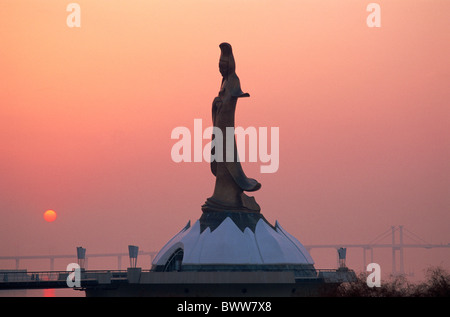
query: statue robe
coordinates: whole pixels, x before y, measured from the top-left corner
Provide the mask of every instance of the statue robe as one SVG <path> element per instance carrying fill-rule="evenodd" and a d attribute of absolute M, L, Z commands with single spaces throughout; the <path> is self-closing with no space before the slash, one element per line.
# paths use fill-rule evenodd
<path fill-rule="evenodd" d="M 227 76 L 223 78 L 221 88 L 218 95 L 214 100 L 212 106 L 212 116 L 213 126 L 218 128 L 222 131 L 223 141 L 222 147 L 223 153 L 220 160 L 217 156 L 221 153 L 215 152 L 215 139 L 213 135 L 213 146 L 212 150 L 213 158 L 211 161 L 211 171 L 216 177 L 216 182 L 213 196 L 209 199 L 219 204 L 236 208 L 243 207 L 252 210 L 259 211 L 259 207 L 254 199 L 244 194 L 243 191 L 257 191 L 262 185 L 255 180 L 246 176 L 239 161 L 234 133 L 235 119 L 235 111 L 238 98 L 243 97 L 249 97 L 249 93 L 243 93 L 240 87 L 239 79 L 235 72 L 234 60 L 231 54 L 231 59 L 228 60 L 228 69 Z M 233 133 L 232 140 L 227 140 L 227 127 L 233 127 Z M 231 146 L 233 149 L 233 159 L 227 158 L 230 154 Z"/>

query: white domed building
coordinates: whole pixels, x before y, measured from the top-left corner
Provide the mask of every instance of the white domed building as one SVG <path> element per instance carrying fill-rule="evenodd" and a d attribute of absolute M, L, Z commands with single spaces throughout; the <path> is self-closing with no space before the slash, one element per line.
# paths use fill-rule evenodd
<path fill-rule="evenodd" d="M 314 262 L 306 248 L 294 237 L 284 230 L 278 222 L 273 226 L 259 213 L 224 212 L 205 214 L 191 226 L 190 222 L 163 247 L 154 259 L 152 265 L 152 270 L 157 271 L 272 271 L 294 270 L 296 276 L 311 277 L 317 275 L 314 266 Z"/>

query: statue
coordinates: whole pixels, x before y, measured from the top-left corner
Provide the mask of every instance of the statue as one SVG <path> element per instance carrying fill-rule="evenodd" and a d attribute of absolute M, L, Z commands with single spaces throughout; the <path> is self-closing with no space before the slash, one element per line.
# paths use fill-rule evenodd
<path fill-rule="evenodd" d="M 244 191 L 252 192 L 261 189 L 261 184 L 255 180 L 246 176 L 238 159 L 235 136 L 233 132 L 233 140 L 226 139 L 232 136 L 227 136 L 226 129 L 232 127 L 234 132 L 236 104 L 239 98 L 249 97 L 249 93 L 244 93 L 241 89 L 239 79 L 235 71 L 235 62 L 231 45 L 227 43 L 221 43 L 219 46 L 221 50 L 221 54 L 219 64 L 219 70 L 223 78 L 218 96 L 213 100 L 212 107 L 212 116 L 213 126 L 221 130 L 223 138 L 223 152 L 219 159 L 216 155 L 214 146 L 212 146 L 212 153 L 215 157 L 211 161 L 210 165 L 212 174 L 216 177 L 214 192 L 202 207 L 203 212 L 222 211 L 260 212 L 260 208 L 253 197 L 247 196 Z M 234 157 L 230 160 L 230 151 L 233 151 Z M 216 141 L 213 134 L 212 145 Z"/>
<path fill-rule="evenodd" d="M 227 43 L 222 43 L 219 67 L 222 78 L 221 86 L 218 95 L 212 103 L 212 112 L 213 130 L 210 169 L 215 178 L 214 194 L 203 204 L 201 217 L 191 226 L 190 222 L 163 247 L 152 262 L 152 271 L 157 272 L 175 271 L 194 272 L 200 278 L 204 277 L 205 281 L 200 283 L 199 291 L 191 292 L 193 296 L 216 294 L 231 294 L 228 290 L 237 288 L 236 293 L 238 297 L 241 289 L 237 286 L 245 282 L 242 278 L 254 277 L 249 273 L 260 272 L 254 276 L 261 277 L 261 281 L 255 279 L 250 285 L 257 294 L 261 294 L 260 289 L 267 288 L 270 295 L 273 285 L 278 285 L 273 295 L 292 296 L 300 277 L 317 278 L 318 274 L 314 267 L 314 262 L 302 244 L 280 226 L 277 221 L 273 227 L 265 218 L 254 198 L 247 196 L 244 192 L 258 191 L 262 187 L 259 182 L 246 176 L 238 159 L 236 139 L 234 131 L 236 106 L 239 99 L 250 95 L 241 90 L 239 79 L 235 71 L 235 63 L 231 46 Z M 224 282 L 207 283 L 211 272 L 216 272 L 225 278 L 231 277 L 228 272 L 239 272 L 235 282 Z M 310 291 L 303 284 L 299 284 L 301 289 L 299 295 Z M 285 281 L 286 276 L 292 277 L 292 282 Z M 314 282 L 315 287 L 322 286 Z M 282 272 L 290 275 L 279 275 Z M 279 285 L 287 285 L 285 289 Z M 209 286 L 206 290 L 203 285 Z M 264 273 L 277 273 L 273 275 Z M 191 284 L 195 287 L 195 282 Z"/>

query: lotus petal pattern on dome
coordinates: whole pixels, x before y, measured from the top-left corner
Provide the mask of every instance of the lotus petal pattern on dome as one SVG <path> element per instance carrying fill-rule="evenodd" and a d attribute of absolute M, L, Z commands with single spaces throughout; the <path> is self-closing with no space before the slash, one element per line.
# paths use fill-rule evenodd
<path fill-rule="evenodd" d="M 182 265 L 237 265 L 274 264 L 315 264 L 305 247 L 294 237 L 284 230 L 277 221 L 274 229 L 262 219 L 258 221 L 254 232 L 247 227 L 243 232 L 237 226 L 228 216 L 212 233 L 209 227 L 200 233 L 200 223 L 198 219 L 191 228 L 190 222 L 163 247 L 155 258 L 152 264 L 158 266 L 165 265 L 173 253 L 178 249 L 182 249 L 184 253 Z"/>

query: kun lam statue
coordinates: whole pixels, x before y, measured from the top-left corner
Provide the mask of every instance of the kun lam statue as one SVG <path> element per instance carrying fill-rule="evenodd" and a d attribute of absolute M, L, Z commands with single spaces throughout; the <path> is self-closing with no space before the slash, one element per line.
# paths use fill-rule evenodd
<path fill-rule="evenodd" d="M 221 52 L 219 63 L 219 70 L 222 76 L 222 80 L 220 90 L 218 96 L 213 100 L 212 107 L 212 118 L 214 129 L 220 129 L 222 133 L 223 139 L 222 153 L 215 153 L 214 142 L 218 141 L 213 134 L 212 140 L 212 151 L 211 170 L 216 179 L 214 191 L 212 197 L 208 198 L 206 202 L 202 207 L 203 212 L 226 211 L 255 212 L 260 213 L 260 208 L 254 198 L 246 195 L 243 191 L 252 192 L 261 189 L 261 184 L 255 180 L 246 176 L 239 161 L 234 133 L 232 136 L 226 133 L 227 128 L 234 128 L 235 122 L 235 112 L 238 99 L 251 96 L 247 93 L 244 93 L 241 89 L 239 79 L 235 71 L 235 62 L 231 45 L 227 43 L 223 43 L 219 45 Z M 234 139 L 227 140 L 230 136 Z"/>

